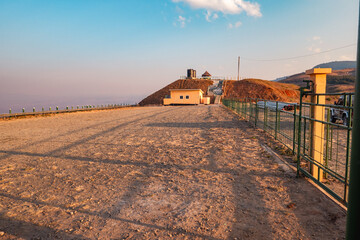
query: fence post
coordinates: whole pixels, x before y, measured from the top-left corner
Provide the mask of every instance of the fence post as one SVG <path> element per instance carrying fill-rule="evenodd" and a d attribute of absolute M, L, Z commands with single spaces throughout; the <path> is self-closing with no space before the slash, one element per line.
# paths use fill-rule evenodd
<path fill-rule="evenodd" d="M 267 103 L 265 99 L 264 101 L 264 128 L 265 132 L 267 128 Z"/>
<path fill-rule="evenodd" d="M 258 99 L 256 99 L 255 112 L 255 127 L 257 127 L 258 112 Z"/>
<path fill-rule="evenodd" d="M 303 104 L 302 102 L 304 91 L 304 89 L 302 88 L 300 88 L 300 98 L 298 118 L 298 130 L 297 134 L 298 140 L 298 144 L 297 161 L 297 177 L 301 176 L 300 175 L 300 162 L 301 144 L 301 131 L 302 113 L 302 108 Z M 306 132 L 305 121 L 304 122 L 304 132 Z M 305 144 L 304 147 L 305 149 Z"/>
<path fill-rule="evenodd" d="M 359 239 L 360 237 L 359 225 L 360 221 L 360 181 L 360 121 L 360 67 L 360 26 L 359 24 L 358 37 L 357 62 L 357 66 L 355 87 L 354 110 L 353 118 L 352 139 L 351 150 L 350 173 L 350 179 L 349 186 L 347 219 L 346 232 L 346 240 L 355 239 Z"/>
<path fill-rule="evenodd" d="M 247 100 L 245 97 L 245 110 L 244 115 L 246 121 L 247 119 Z"/>
<path fill-rule="evenodd" d="M 318 121 L 325 121 L 325 107 L 320 105 L 325 105 L 325 95 L 315 95 L 318 94 L 322 94 L 326 93 L 326 74 L 331 73 L 333 69 L 329 68 L 314 68 L 316 69 L 307 70 L 305 74 L 309 75 L 313 83 L 312 88 L 313 95 L 311 95 L 311 109 L 310 113 L 311 121 L 311 146 L 310 151 L 312 159 L 320 164 L 324 163 L 323 155 L 324 147 L 324 128 L 323 123 Z M 314 164 L 310 164 L 310 171 L 313 177 L 321 182 L 323 179 L 323 171 L 319 167 Z"/>
<path fill-rule="evenodd" d="M 350 144 L 351 138 L 350 140 L 352 121 L 352 114 L 353 112 L 351 108 L 349 110 L 349 117 L 348 121 L 347 132 L 346 157 L 346 162 L 345 167 L 346 165 L 345 178 L 344 200 L 348 200 L 348 184 L 349 166 L 349 160 L 351 156 L 350 149 Z M 348 106 L 350 106 L 350 108 L 353 104 L 351 95 L 349 95 L 349 101 Z M 345 96 L 345 100 L 346 102 L 346 98 Z"/>
<path fill-rule="evenodd" d="M 253 117 L 253 113 L 252 100 L 253 99 L 249 98 L 249 122 L 251 122 L 251 120 Z"/>
<path fill-rule="evenodd" d="M 297 104 L 295 104 L 294 107 L 294 116 L 293 131 L 293 155 L 295 155 L 296 141 L 296 118 L 297 108 Z"/>
<path fill-rule="evenodd" d="M 243 116 L 242 112 L 243 114 L 243 100 L 242 98 L 239 102 L 240 104 L 239 111 L 239 115 L 242 116 Z"/>
<path fill-rule="evenodd" d="M 328 167 L 329 153 L 329 146 L 330 138 L 329 140 L 330 133 L 329 135 L 330 131 L 330 125 L 328 124 L 326 124 L 326 131 L 325 135 L 326 133 L 325 140 L 326 138 L 325 151 L 325 166 Z M 330 108 L 328 108 L 326 112 L 327 116 L 327 120 L 326 118 L 327 123 L 330 123 L 330 114 L 331 116 Z M 325 178 L 327 178 L 327 173 L 325 173 Z"/>
<path fill-rule="evenodd" d="M 276 113 L 275 118 L 275 140 L 277 140 L 277 133 L 279 129 L 278 130 L 279 125 L 278 127 L 279 117 L 278 115 L 279 113 L 278 106 L 279 108 L 279 103 L 280 102 L 276 101 L 276 110 L 275 115 Z"/>

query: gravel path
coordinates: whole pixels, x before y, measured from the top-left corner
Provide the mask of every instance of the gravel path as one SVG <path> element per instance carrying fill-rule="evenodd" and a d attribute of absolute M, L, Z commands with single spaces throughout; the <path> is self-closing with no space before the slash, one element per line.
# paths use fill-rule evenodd
<path fill-rule="evenodd" d="M 327 198 L 304 179 L 295 179 L 295 173 L 285 172 L 261 146 L 267 141 L 262 132 L 249 127 L 248 123 L 240 120 L 232 113 L 219 106 L 150 107 L 56 115 L 52 117 L 31 118 L 0 122 L 0 238 L 9 239 L 302 239 L 344 239 L 345 212 Z"/>

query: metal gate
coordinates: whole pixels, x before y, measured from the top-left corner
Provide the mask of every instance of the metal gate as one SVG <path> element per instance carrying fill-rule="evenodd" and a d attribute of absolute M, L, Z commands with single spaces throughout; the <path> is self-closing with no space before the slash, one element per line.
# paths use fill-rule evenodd
<path fill-rule="evenodd" d="M 349 178 L 349 173 L 351 146 L 352 118 L 354 94 L 350 93 L 322 94 L 314 94 L 305 88 L 301 90 L 300 104 L 278 102 L 258 99 L 247 98 L 239 100 L 227 99 L 223 99 L 223 104 L 257 127 L 267 132 L 289 149 L 291 153 L 297 156 L 297 171 L 298 175 L 303 174 L 312 180 L 335 198 L 347 206 L 347 201 Z M 312 113 L 312 108 L 320 108 L 322 119 L 315 119 Z M 314 124 L 318 124 L 318 134 L 314 130 Z M 320 104 L 319 101 L 322 97 L 326 104 Z M 316 99 L 315 103 L 311 103 L 311 98 Z M 315 142 L 320 142 L 315 149 Z"/>
<path fill-rule="evenodd" d="M 311 179 L 335 198 L 347 206 L 347 202 L 349 179 L 349 173 L 351 146 L 352 121 L 354 93 L 315 94 L 306 90 L 308 88 L 302 88 L 300 97 L 297 142 L 297 165 L 298 175 L 302 173 Z M 320 112 L 322 119 L 314 118 L 314 111 L 315 107 Z M 318 103 L 322 97 L 325 104 Z M 315 130 L 316 126 L 319 129 Z"/>

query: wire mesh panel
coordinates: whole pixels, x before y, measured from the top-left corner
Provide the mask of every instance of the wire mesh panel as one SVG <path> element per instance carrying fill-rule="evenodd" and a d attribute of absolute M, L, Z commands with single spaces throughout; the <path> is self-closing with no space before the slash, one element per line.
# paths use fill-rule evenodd
<path fill-rule="evenodd" d="M 262 129 L 271 135 L 289 149 L 293 154 L 298 156 L 298 173 L 302 173 L 311 179 L 345 205 L 347 204 L 347 189 L 348 187 L 351 145 L 351 131 L 353 94 L 329 94 L 326 98 L 326 104 L 310 103 L 308 99 L 301 99 L 300 104 L 288 103 L 248 98 L 239 100 L 224 99 L 223 104 L 240 115 L 243 118 L 258 128 Z M 314 107 L 320 107 L 320 120 L 314 118 Z M 325 94 L 311 96 L 318 99 Z M 314 132 L 314 126 L 316 122 L 317 130 Z M 306 93 L 301 96 L 306 98 Z M 329 104 L 334 100 L 336 100 L 333 104 Z"/>
<path fill-rule="evenodd" d="M 244 119 L 248 121 L 255 126 L 259 128 L 264 130 L 273 136 L 294 152 L 296 151 L 296 143 L 297 139 L 296 136 L 297 130 L 296 126 L 298 117 L 297 116 L 297 104 L 255 99 L 248 98 L 246 99 L 236 100 L 224 99 L 223 104 L 238 114 Z"/>
<path fill-rule="evenodd" d="M 345 205 L 347 205 L 347 197 L 349 177 L 349 166 L 351 147 L 351 135 L 352 129 L 351 125 L 353 108 L 352 104 L 353 94 L 314 94 L 310 93 L 303 96 L 309 95 L 314 99 L 326 96 L 326 104 L 303 102 L 302 107 L 308 111 L 301 111 L 299 121 L 301 125 L 299 138 L 300 142 L 298 158 L 298 166 L 299 172 L 301 172 L 310 178 L 316 183 Z M 320 112 L 320 118 L 315 118 L 316 111 Z M 337 98 L 332 105 L 331 102 Z"/>
<path fill-rule="evenodd" d="M 294 116 L 296 110 L 295 110 L 291 112 L 283 111 L 279 111 L 278 116 L 278 121 L 277 136 L 277 140 L 284 144 L 287 147 L 292 150 L 294 149 L 294 141 L 296 137 L 296 119 L 295 114 Z"/>

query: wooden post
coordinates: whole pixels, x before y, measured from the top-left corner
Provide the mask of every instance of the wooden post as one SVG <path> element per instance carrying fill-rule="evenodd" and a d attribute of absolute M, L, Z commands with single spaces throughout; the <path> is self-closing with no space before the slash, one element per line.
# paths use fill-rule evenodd
<path fill-rule="evenodd" d="M 325 106 L 317 106 L 320 104 L 325 105 L 325 95 L 316 95 L 317 94 L 322 94 L 326 93 L 326 74 L 331 73 L 333 69 L 329 68 L 314 68 L 316 69 L 307 70 L 306 74 L 310 75 L 311 81 L 313 82 L 311 91 L 315 94 L 311 96 L 311 103 L 316 105 L 311 105 L 310 117 L 316 121 L 311 120 L 311 146 L 310 150 L 312 159 L 318 163 L 323 164 L 324 160 L 324 154 L 323 156 L 324 146 L 324 127 L 323 123 L 317 121 L 325 121 Z M 310 171 L 313 177 L 321 181 L 323 180 L 323 171 L 318 167 L 314 164 L 310 164 Z"/>

